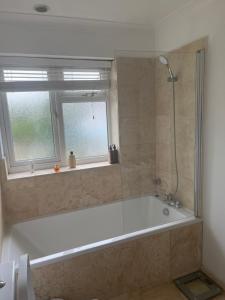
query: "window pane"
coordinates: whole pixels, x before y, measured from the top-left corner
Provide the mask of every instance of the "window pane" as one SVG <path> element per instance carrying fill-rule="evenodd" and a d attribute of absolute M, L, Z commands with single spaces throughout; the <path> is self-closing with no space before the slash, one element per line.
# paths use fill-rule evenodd
<path fill-rule="evenodd" d="M 107 153 L 108 144 L 107 139 L 107 130 L 106 107 L 106 103 L 102 102 L 87 102 L 83 103 L 63 103 L 63 117 L 64 121 L 65 139 L 67 155 L 70 151 L 74 151 L 77 158 L 84 158 L 103 155 Z"/>
<path fill-rule="evenodd" d="M 30 160 L 54 157 L 55 155 L 54 143 L 52 125 L 50 104 L 48 92 L 19 92 L 11 93 L 7 93 L 7 98 L 9 113 L 11 127 L 13 140 L 15 157 L 16 161 L 23 160 Z"/>

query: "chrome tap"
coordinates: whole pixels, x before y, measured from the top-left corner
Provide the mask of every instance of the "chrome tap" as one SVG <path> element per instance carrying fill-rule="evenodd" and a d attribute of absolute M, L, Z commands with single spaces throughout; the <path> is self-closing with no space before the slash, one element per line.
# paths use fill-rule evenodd
<path fill-rule="evenodd" d="M 170 206 L 176 207 L 177 208 L 181 208 L 183 206 L 180 200 L 176 200 L 173 194 L 169 193 L 170 194 L 165 194 L 163 200 Z"/>
<path fill-rule="evenodd" d="M 0 280 L 0 289 L 4 287 L 6 284 L 6 282 L 2 280 Z"/>

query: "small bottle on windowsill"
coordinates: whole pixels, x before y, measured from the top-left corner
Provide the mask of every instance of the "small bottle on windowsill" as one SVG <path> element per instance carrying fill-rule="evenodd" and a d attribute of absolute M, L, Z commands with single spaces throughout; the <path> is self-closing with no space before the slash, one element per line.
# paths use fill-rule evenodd
<path fill-rule="evenodd" d="M 111 164 L 115 164 L 119 162 L 118 153 L 118 149 L 117 149 L 115 144 L 111 144 L 113 145 L 109 145 L 109 163 Z"/>
<path fill-rule="evenodd" d="M 76 159 L 73 151 L 70 151 L 70 153 L 68 161 L 69 168 L 76 168 Z"/>

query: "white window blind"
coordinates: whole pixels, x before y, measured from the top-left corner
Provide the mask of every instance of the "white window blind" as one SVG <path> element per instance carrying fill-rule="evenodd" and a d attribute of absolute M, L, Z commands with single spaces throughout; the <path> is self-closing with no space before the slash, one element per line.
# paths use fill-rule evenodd
<path fill-rule="evenodd" d="M 40 63 L 38 68 L 31 64 L 35 65 L 35 61 L 29 64 L 30 60 L 26 61 L 23 60 L 24 66 L 22 67 L 14 60 L 10 63 L 9 60 L 4 60 L 1 56 L 0 58 L 0 64 L 3 59 L 2 66 L 0 70 L 0 91 L 6 92 L 23 91 L 30 91 L 34 90 L 38 91 L 61 90 L 100 90 L 109 88 L 109 77 L 111 66 L 111 62 L 107 61 L 83 61 L 83 68 L 82 65 L 82 61 L 72 60 L 71 67 L 68 67 L 68 63 L 65 59 L 65 66 L 63 66 L 64 60 L 60 61 L 54 68 L 52 65 L 52 59 L 46 59 Z M 13 62 L 16 64 L 13 67 Z M 20 61 L 19 57 L 17 61 Z"/>
<path fill-rule="evenodd" d="M 82 80 L 100 80 L 101 78 L 101 72 L 97 71 L 87 72 L 89 71 L 65 71 L 63 72 L 64 76 L 64 80 L 77 80 L 81 81 Z"/>
<path fill-rule="evenodd" d="M 5 69 L 3 71 L 3 77 L 4 81 L 47 81 L 48 79 L 48 75 L 47 71 L 35 70 L 21 70 L 13 69 L 9 70 Z"/>

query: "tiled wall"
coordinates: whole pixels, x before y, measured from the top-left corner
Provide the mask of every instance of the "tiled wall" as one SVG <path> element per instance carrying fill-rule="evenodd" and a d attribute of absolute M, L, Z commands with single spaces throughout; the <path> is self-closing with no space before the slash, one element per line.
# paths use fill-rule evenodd
<path fill-rule="evenodd" d="M 196 56 L 196 51 L 205 47 L 205 40 L 200 40 L 170 53 L 168 57 L 171 66 L 174 72 L 177 76 L 178 80 L 175 84 L 175 90 L 176 102 L 175 106 L 176 118 L 176 132 L 177 156 L 179 179 L 179 186 L 177 198 L 181 200 L 184 206 L 193 209 L 194 207 L 194 172 L 195 150 L 196 107 L 195 86 Z M 175 169 L 174 150 L 173 111 L 173 104 L 172 83 L 167 81 L 168 75 L 168 70 L 164 65 L 160 64 L 158 59 L 155 60 L 155 86 L 156 108 L 156 177 L 161 178 L 162 183 L 159 189 L 159 193 L 174 193 L 176 182 Z"/>
<path fill-rule="evenodd" d="M 40 268 L 33 269 L 33 278 L 36 294 L 38 300 L 47 300 L 55 297 L 59 297 L 68 300 L 80 300 L 97 298 L 100 299 L 109 299 L 132 290 L 143 289 L 168 282 L 175 278 L 199 269 L 201 265 L 201 246 L 202 228 L 201 224 L 195 224 L 154 235 L 116 245 L 71 259 Z"/>
<path fill-rule="evenodd" d="M 119 58 L 115 63 L 112 70 L 112 89 L 111 93 L 112 103 L 112 112 L 113 134 L 113 140 L 116 144 L 120 143 L 120 164 L 116 165 L 67 172 L 7 180 L 5 176 L 2 176 L 2 180 L 6 210 L 7 221 L 13 223 L 36 217 L 77 209 L 131 197 L 154 193 L 153 179 L 155 170 L 154 161 L 154 102 L 153 94 L 154 90 L 153 81 L 153 69 L 154 65 L 150 59 Z M 2 170 L 4 161 L 1 162 Z M 118 123 L 120 128 L 116 128 Z"/>
<path fill-rule="evenodd" d="M 146 194 L 154 191 L 153 180 L 155 173 L 155 126 L 154 117 L 155 113 L 154 96 L 154 60 L 150 59 L 130 58 L 118 58 L 116 63 L 117 65 L 117 84 L 119 104 L 119 133 L 121 160 L 121 168 L 123 188 L 123 193 L 124 197 L 136 196 Z"/>
<path fill-rule="evenodd" d="M 8 222 L 16 222 L 28 219 L 66 211 L 73 210 L 105 203 L 116 200 L 123 198 L 122 197 L 121 174 L 120 165 L 113 165 L 111 166 L 101 167 L 76 171 L 67 172 L 63 172 L 59 174 L 54 174 L 35 176 L 27 178 L 14 179 L 7 181 L 5 189 L 6 199 L 6 213 Z"/>

